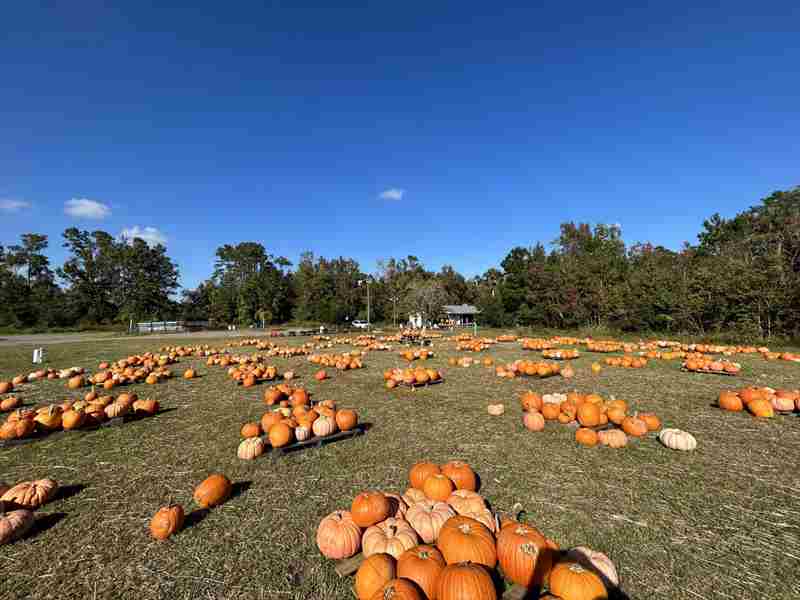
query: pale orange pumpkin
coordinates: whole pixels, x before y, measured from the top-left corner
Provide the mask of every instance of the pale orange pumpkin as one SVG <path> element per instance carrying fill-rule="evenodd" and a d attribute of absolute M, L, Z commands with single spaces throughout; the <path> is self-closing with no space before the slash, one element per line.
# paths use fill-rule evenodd
<path fill-rule="evenodd" d="M 418 502 L 410 506 L 406 513 L 405 518 L 418 534 L 425 543 L 435 543 L 437 540 L 442 527 L 448 520 L 456 514 L 452 507 L 448 504 L 444 502 L 431 501 L 426 499 Z"/>
<path fill-rule="evenodd" d="M 419 539 L 416 532 L 406 520 L 390 518 L 366 529 L 362 538 L 362 551 L 365 557 L 378 553 L 386 553 L 391 555 L 396 559 L 405 551 L 419 544 Z"/>
<path fill-rule="evenodd" d="M 322 519 L 317 529 L 316 542 L 320 552 L 328 559 L 341 559 L 348 558 L 356 554 L 361 549 L 361 529 L 353 522 L 351 514 L 347 511 L 335 511 Z"/>

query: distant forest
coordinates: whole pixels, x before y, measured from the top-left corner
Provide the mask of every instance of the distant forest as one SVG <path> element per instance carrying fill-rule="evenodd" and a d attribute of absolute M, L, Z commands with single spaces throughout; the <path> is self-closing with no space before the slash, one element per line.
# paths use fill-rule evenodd
<path fill-rule="evenodd" d="M 675 251 L 644 242 L 627 247 L 617 226 L 563 223 L 553 243 L 511 248 L 499 266 L 469 280 L 447 265 L 438 272 L 429 271 L 415 256 L 380 260 L 375 271 L 368 274 L 350 257 L 326 258 L 304 252 L 295 266 L 284 257 L 271 255 L 260 242 L 246 242 L 218 247 L 213 273 L 195 289 L 184 289 L 178 297 L 179 270 L 162 245 L 150 246 L 140 239 L 120 240 L 103 231 L 66 230 L 61 237 L 69 259 L 56 269 L 46 255 L 48 236 L 32 233 L 22 235 L 18 245 L 0 246 L 0 329 L 84 328 L 161 319 L 212 320 L 219 324 L 277 324 L 291 321 L 339 324 L 366 316 L 366 282 L 369 278 L 372 322 L 404 322 L 411 312 L 435 319 L 442 304 L 469 303 L 480 307 L 479 324 L 560 328 L 604 327 L 624 331 L 701 335 L 734 334 L 749 338 L 800 337 L 800 189 L 775 193 L 729 220 L 716 214 L 705 221 L 695 243 Z"/>

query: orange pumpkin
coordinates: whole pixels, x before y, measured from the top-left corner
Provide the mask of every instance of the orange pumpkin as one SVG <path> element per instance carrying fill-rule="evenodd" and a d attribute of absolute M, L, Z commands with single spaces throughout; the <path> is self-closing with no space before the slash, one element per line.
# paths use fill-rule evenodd
<path fill-rule="evenodd" d="M 488 528 L 479 522 L 469 517 L 458 515 L 451 518 L 445 523 L 440 532 L 437 544 L 443 555 L 448 565 L 463 562 L 471 562 L 484 565 L 491 569 L 495 568 L 497 561 L 497 556 L 494 536 Z"/>
<path fill-rule="evenodd" d="M 337 425 L 341 431 L 349 431 L 356 427 L 358 420 L 357 413 L 353 410 L 347 409 L 336 411 L 335 418 Z"/>
<path fill-rule="evenodd" d="M 360 493 L 354 499 L 352 503 L 350 512 L 353 520 L 359 527 L 366 528 L 386 520 L 389 516 L 391 509 L 391 504 L 384 494 L 378 491 L 369 490 Z"/>
<path fill-rule="evenodd" d="M 634 416 L 629 416 L 624 419 L 622 423 L 622 428 L 624 432 L 630 436 L 637 437 L 642 437 L 646 435 L 648 431 L 646 423 L 642 420 Z"/>
<path fill-rule="evenodd" d="M 442 502 L 446 502 L 455 488 L 451 479 L 441 473 L 435 473 L 427 478 L 423 485 L 423 491 L 428 498 Z"/>
<path fill-rule="evenodd" d="M 563 600 L 604 600 L 608 598 L 608 593 L 605 586 L 599 576 L 575 562 L 561 562 L 554 567 L 550 575 L 549 588 L 552 593 Z"/>
<path fill-rule="evenodd" d="M 293 431 L 289 424 L 281 421 L 276 423 L 269 428 L 268 435 L 270 443 L 274 448 L 282 447 L 288 445 L 291 441 L 293 437 Z"/>
<path fill-rule="evenodd" d="M 486 568 L 480 565 L 463 563 L 449 565 L 443 569 L 437 581 L 434 596 L 437 600 L 497 600 L 497 593 L 491 577 Z"/>
<path fill-rule="evenodd" d="M 441 553 L 436 547 L 427 545 L 419 545 L 403 553 L 397 561 L 397 576 L 412 581 L 418 585 L 428 599 L 435 598 L 435 585 L 446 564 L 444 558 Z"/>
<path fill-rule="evenodd" d="M 409 472 L 409 479 L 411 487 L 422 490 L 426 479 L 431 475 L 441 473 L 439 466 L 433 463 L 424 461 L 416 463 L 412 466 Z"/>
<path fill-rule="evenodd" d="M 581 426 L 576 432 L 575 438 L 578 443 L 585 446 L 589 447 L 593 447 L 597 445 L 598 441 L 598 436 L 596 432 L 591 429 L 589 429 Z"/>
<path fill-rule="evenodd" d="M 417 585 L 409 580 L 401 578 L 395 579 L 388 582 L 377 591 L 370 600 L 425 600 L 423 594 Z"/>
<path fill-rule="evenodd" d="M 441 466 L 441 472 L 453 481 L 456 489 L 463 490 L 476 491 L 477 487 L 477 476 L 469 465 L 461 461 L 451 461 Z"/>
<path fill-rule="evenodd" d="M 513 523 L 503 527 L 497 539 L 497 553 L 500 566 L 506 578 L 524 587 L 541 586 L 546 580 L 552 567 L 555 553 L 548 545 L 545 537 L 534 527 L 517 523 Z"/>
<path fill-rule="evenodd" d="M 365 559 L 359 567 L 356 573 L 354 589 L 358 600 L 370 600 L 375 593 L 379 590 L 387 583 L 397 577 L 397 564 L 395 560 L 391 555 L 383 553 L 378 553 L 370 556 Z"/>

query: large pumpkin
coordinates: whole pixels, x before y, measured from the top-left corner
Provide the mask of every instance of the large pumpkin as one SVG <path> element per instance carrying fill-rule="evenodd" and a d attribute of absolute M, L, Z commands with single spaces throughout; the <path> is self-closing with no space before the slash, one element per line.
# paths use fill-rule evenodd
<path fill-rule="evenodd" d="M 370 600 L 425 600 L 424 595 L 416 584 L 409 580 L 401 578 L 395 579 L 388 582 L 376 592 Z"/>
<path fill-rule="evenodd" d="M 438 538 L 442 527 L 455 513 L 451 506 L 446 503 L 427 500 L 423 500 L 412 505 L 406 512 L 405 518 L 411 525 L 425 543 L 434 543 Z"/>
<path fill-rule="evenodd" d="M 497 548 L 498 560 L 506 578 L 524 587 L 541 586 L 547 579 L 553 564 L 554 552 L 548 547 L 546 539 L 538 530 L 527 525 L 517 523 L 504 526 L 498 536 L 497 541 Z"/>
<path fill-rule="evenodd" d="M 477 476 L 470 466 L 462 461 L 451 461 L 441 466 L 441 472 L 446 476 L 453 481 L 456 489 L 473 491 L 477 491 Z"/>
<path fill-rule="evenodd" d="M 286 422 L 280 422 L 271 426 L 268 432 L 268 437 L 271 445 L 275 448 L 283 447 L 287 445 L 292 441 L 293 435 L 293 430 Z"/>
<path fill-rule="evenodd" d="M 361 546 L 361 529 L 353 522 L 351 514 L 347 511 L 335 511 L 322 519 L 317 529 L 316 542 L 321 553 L 328 559 L 341 559 L 348 558 L 356 554 Z"/>
<path fill-rule="evenodd" d="M 439 466 L 433 463 L 423 461 L 413 465 L 409 471 L 409 479 L 411 487 L 422 490 L 426 479 L 431 475 L 437 474 L 441 472 Z"/>
<path fill-rule="evenodd" d="M 151 520 L 149 527 L 151 535 L 156 539 L 164 540 L 182 529 L 184 521 L 184 511 L 181 505 L 176 504 L 163 507 L 158 510 Z"/>
<path fill-rule="evenodd" d="M 670 428 L 665 428 L 659 433 L 658 438 L 661 443 L 668 448 L 675 450 L 688 451 L 694 450 L 697 446 L 697 442 L 693 435 L 680 429 Z"/>
<path fill-rule="evenodd" d="M 435 595 L 436 600 L 497 600 L 497 593 L 491 577 L 485 567 L 475 564 L 460 563 L 449 565 L 443 569 L 437 581 Z"/>
<path fill-rule="evenodd" d="M 440 532 L 437 544 L 448 564 L 452 564 L 467 561 L 481 564 L 493 569 L 497 562 L 497 557 L 495 545 L 495 539 L 492 533 L 486 526 L 471 518 L 459 515 L 451 518 L 445 523 Z"/>
<path fill-rule="evenodd" d="M 380 553 L 367 557 L 361 564 L 356 572 L 354 590 L 358 600 L 370 600 L 375 593 L 379 590 L 387 583 L 397 577 L 397 564 L 394 557 L 385 553 Z"/>
<path fill-rule="evenodd" d="M 534 411 L 527 411 L 523 413 L 523 426 L 530 431 L 538 432 L 543 430 L 545 426 L 545 419 L 541 413 Z"/>
<path fill-rule="evenodd" d="M 366 528 L 386 520 L 389 516 L 391 511 L 391 504 L 384 494 L 379 491 L 369 490 L 361 493 L 356 496 L 352 503 L 350 512 L 353 520 L 358 526 Z"/>
<path fill-rule="evenodd" d="M 12 507 L 30 510 L 35 510 L 44 504 L 52 498 L 56 492 L 58 488 L 57 482 L 51 479 L 43 479 L 39 480 L 29 481 L 19 483 L 8 490 L 0 497 L 0 501 L 9 502 Z"/>
<path fill-rule="evenodd" d="M 435 585 L 446 564 L 441 552 L 435 546 L 425 545 L 419 545 L 404 552 L 397 561 L 397 576 L 415 582 L 420 588 L 428 599 L 435 598 Z"/>
<path fill-rule="evenodd" d="M 223 474 L 216 473 L 209 476 L 202 482 L 197 487 L 194 491 L 194 501 L 202 508 L 210 508 L 221 504 L 227 500 L 232 490 L 232 485 L 229 479 Z"/>
<path fill-rule="evenodd" d="M 419 539 L 415 531 L 406 520 L 390 518 L 378 524 L 370 527 L 364 532 L 362 540 L 362 551 L 365 557 L 378 553 L 386 553 L 398 558 L 402 553 L 418 544 Z"/>
<path fill-rule="evenodd" d="M 604 600 L 608 598 L 607 590 L 600 577 L 592 571 L 575 562 L 561 562 L 554 567 L 550 575 L 549 588 L 552 593 L 563 600 Z"/>

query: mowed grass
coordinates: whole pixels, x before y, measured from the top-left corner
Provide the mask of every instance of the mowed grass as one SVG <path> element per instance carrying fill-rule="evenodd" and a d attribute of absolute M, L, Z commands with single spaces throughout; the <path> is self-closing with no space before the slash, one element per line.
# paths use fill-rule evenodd
<path fill-rule="evenodd" d="M 728 414 L 711 407 L 720 389 L 750 384 L 799 388 L 800 365 L 743 356 L 744 374 L 737 378 L 680 373 L 678 362 L 653 361 L 642 371 L 607 367 L 598 377 L 590 374 L 589 365 L 603 356 L 585 353 L 575 362 L 576 378 L 500 380 L 486 367 L 448 367 L 446 358 L 457 355 L 452 341 L 436 341 L 431 365 L 444 371 L 446 383 L 415 391 L 384 389 L 382 370 L 402 364 L 396 352 L 369 352 L 363 371 L 333 372 L 331 381 L 315 382 L 315 367 L 302 358 L 273 360 L 280 370 L 293 369 L 318 400 L 329 398 L 358 411 L 362 421 L 373 424 L 366 435 L 273 459 L 268 455 L 248 463 L 235 457 L 241 423 L 261 416 L 263 385 L 246 390 L 233 384 L 221 367 L 206 367 L 203 360 L 185 358 L 172 368 L 179 374 L 191 364 L 200 371 L 201 379 L 131 387 L 141 396 L 156 397 L 168 411 L 158 417 L 78 435 L 64 435 L 0 451 L 0 481 L 53 477 L 72 492 L 39 509 L 41 522 L 35 534 L 0 550 L 0 598 L 351 598 L 351 579 L 339 579 L 315 546 L 316 524 L 330 511 L 348 507 L 354 495 L 366 487 L 401 492 L 407 487 L 407 470 L 415 461 L 463 459 L 481 475 L 481 493 L 499 510 L 521 503 L 529 520 L 564 547 L 583 544 L 606 552 L 620 568 L 624 591 L 630 598 L 800 598 L 800 418 L 793 416 L 757 421 L 744 414 Z M 573 429 L 550 422 L 541 434 L 523 430 L 518 396 L 526 388 L 545 393 L 573 389 L 626 399 L 634 410 L 657 412 L 666 425 L 691 431 L 699 441 L 695 453 L 667 451 L 652 435 L 621 450 L 578 448 Z M 236 496 L 165 543 L 150 539 L 146 525 L 157 508 L 172 499 L 191 511 L 193 486 L 216 470 L 238 483 Z M 54 345 L 47 349 L 50 365 L 96 367 L 97 362 L 157 348 L 166 343 L 194 343 L 179 338 Z M 27 385 L 19 392 L 29 405 L 60 401 L 71 395 L 60 380 Z M 0 349 L 0 379 L 30 370 L 30 346 Z M 522 351 L 517 344 L 503 344 L 481 354 L 503 362 L 540 355 Z M 499 400 L 507 405 L 504 417 L 488 417 L 485 406 Z"/>

